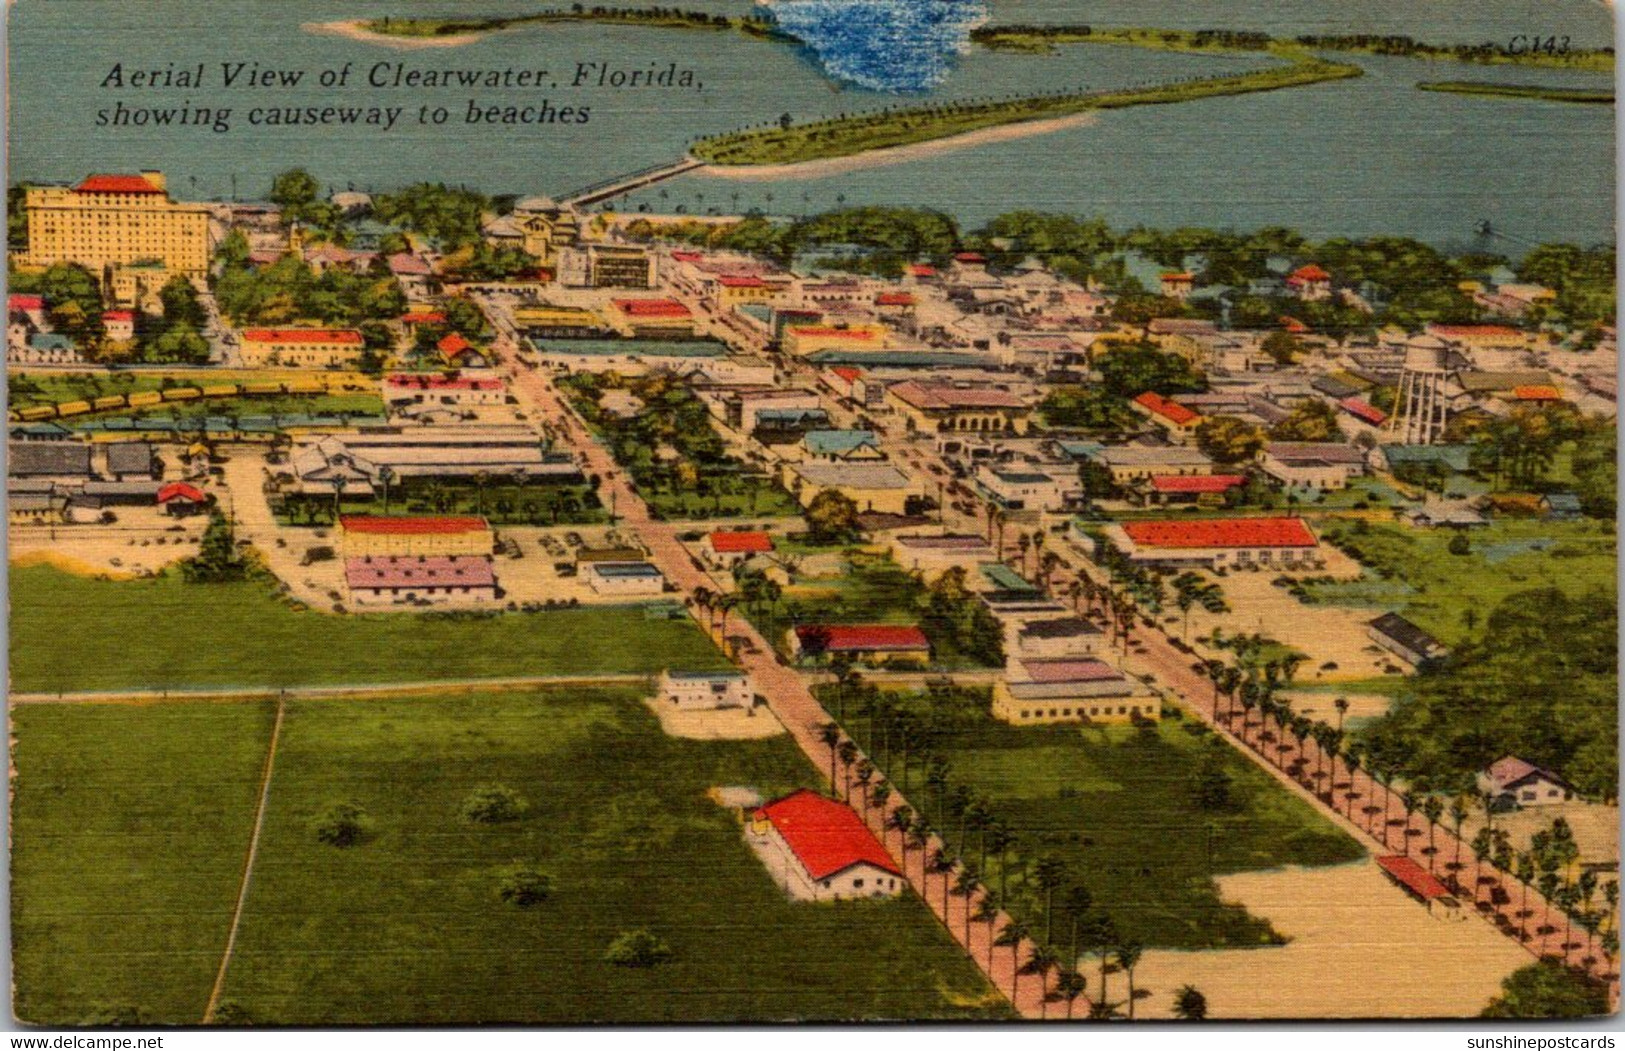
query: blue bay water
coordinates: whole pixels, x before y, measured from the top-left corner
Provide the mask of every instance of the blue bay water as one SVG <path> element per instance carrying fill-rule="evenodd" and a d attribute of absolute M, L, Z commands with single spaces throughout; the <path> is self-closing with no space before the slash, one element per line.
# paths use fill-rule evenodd
<path fill-rule="evenodd" d="M 332 186 L 383 189 L 423 179 L 473 186 L 492 193 L 564 193 L 607 177 L 676 159 L 694 138 L 740 127 L 948 99 L 1138 85 L 1238 71 L 1270 61 L 1259 56 L 1193 56 L 1110 47 L 1071 47 L 1043 57 L 962 50 L 957 38 L 976 3 L 956 4 L 923 58 L 898 76 L 936 81 L 903 97 L 853 84 L 825 67 L 842 56 L 721 34 L 577 25 L 538 26 L 489 36 L 464 47 L 403 51 L 304 31 L 303 22 L 444 12 L 445 8 L 393 0 L 348 3 L 163 0 L 73 0 L 19 5 L 11 11 L 11 180 L 73 180 L 96 170 L 164 169 L 177 193 L 202 197 L 261 196 L 275 173 L 298 164 Z M 1301 89 L 1115 112 L 1062 132 L 975 146 L 893 165 L 776 182 L 687 176 L 625 202 L 626 206 L 698 212 L 756 207 L 781 215 L 865 202 L 936 207 L 972 224 L 1014 207 L 1098 214 L 1117 225 L 1296 226 L 1311 236 L 1409 233 L 1445 244 L 1463 243 L 1482 219 L 1528 240 L 1608 241 L 1614 234 L 1613 110 L 1416 92 L 1418 80 L 1465 79 L 1598 85 L 1608 76 L 1361 57 L 1364 78 Z M 991 0 L 992 21 L 1247 28 L 1288 35 L 1315 32 L 1397 32 L 1428 41 L 1477 43 L 1521 32 L 1570 34 L 1578 47 L 1611 40 L 1609 13 L 1587 0 L 1343 0 L 1070 3 L 1063 0 Z M 645 69 L 674 61 L 695 68 L 703 91 L 382 89 L 339 94 L 314 85 L 283 93 L 111 90 L 98 86 L 114 63 L 156 68 L 226 61 L 307 68 L 397 62 L 413 67 L 545 69 L 566 83 L 582 61 Z M 121 100 L 128 105 L 231 104 L 237 122 L 251 105 L 345 103 L 400 105 L 414 114 L 390 134 L 333 128 L 212 132 L 199 128 L 96 128 L 95 113 Z M 471 94 L 498 104 L 590 105 L 591 124 L 492 129 L 462 122 Z M 549 6 L 532 0 L 492 0 L 459 12 L 517 13 Z M 737 14 L 755 9 L 745 0 L 689 0 L 680 6 Z M 444 127 L 419 127 L 414 113 L 421 105 L 445 105 L 453 115 Z"/>

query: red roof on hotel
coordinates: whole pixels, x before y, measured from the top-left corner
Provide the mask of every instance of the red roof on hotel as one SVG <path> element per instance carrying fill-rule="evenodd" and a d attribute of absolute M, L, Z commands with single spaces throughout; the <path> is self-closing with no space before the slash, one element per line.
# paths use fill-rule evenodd
<path fill-rule="evenodd" d="M 692 316 L 690 310 L 682 304 L 670 299 L 614 299 L 613 304 L 628 317 L 651 318 L 688 318 Z"/>
<path fill-rule="evenodd" d="M 1341 408 L 1365 422 L 1374 425 L 1380 425 L 1387 420 L 1387 415 L 1367 402 L 1355 397 L 1348 397 L 1338 402 Z"/>
<path fill-rule="evenodd" d="M 825 636 L 826 640 L 824 647 L 826 651 L 896 651 L 929 650 L 929 641 L 917 626 L 883 625 L 799 625 L 795 630 L 798 637 L 804 644 L 809 637 Z"/>
<path fill-rule="evenodd" d="M 360 345 L 363 341 L 359 332 L 354 330 L 322 329 L 250 329 L 243 332 L 242 337 L 245 341 L 281 343 L 340 343 L 350 345 Z"/>
<path fill-rule="evenodd" d="M 902 875 L 884 848 L 851 808 L 808 789 L 802 789 L 759 808 L 755 815 L 770 822 L 814 881 L 823 880 L 860 863 L 867 863 L 894 875 Z"/>
<path fill-rule="evenodd" d="M 1449 889 L 1411 857 L 1400 855 L 1389 855 L 1376 858 L 1380 867 L 1391 877 L 1424 899 L 1429 900 L 1451 896 Z"/>
<path fill-rule="evenodd" d="M 1300 268 L 1292 273 L 1289 278 L 1289 282 L 1296 282 L 1300 283 L 1329 281 L 1332 277 L 1329 273 L 1318 265 L 1311 263 Z"/>
<path fill-rule="evenodd" d="M 1245 483 L 1246 479 L 1244 475 L 1229 474 L 1201 476 L 1193 475 L 1162 475 L 1154 476 L 1149 480 L 1154 491 L 1167 493 L 1221 493 Z"/>
<path fill-rule="evenodd" d="M 731 531 L 718 531 L 710 534 L 709 538 L 712 548 L 719 553 L 763 553 L 772 551 L 774 547 L 771 537 L 766 532 L 752 531 L 739 532 Z"/>
<path fill-rule="evenodd" d="M 426 516 L 422 517 L 370 516 L 341 516 L 341 526 L 346 533 L 377 535 L 450 535 L 488 530 L 486 519 L 474 516 Z"/>
<path fill-rule="evenodd" d="M 161 194 L 165 192 L 141 175 L 114 175 L 102 174 L 89 176 L 74 188 L 77 193 Z"/>
<path fill-rule="evenodd" d="M 206 499 L 206 495 L 199 489 L 189 484 L 182 482 L 172 482 L 161 487 L 156 494 L 156 503 L 165 504 L 177 499 L 185 500 L 196 503 L 203 503 Z"/>
<path fill-rule="evenodd" d="M 1188 424 L 1200 418 L 1199 413 L 1151 391 L 1147 391 L 1133 400 L 1152 413 L 1178 425 Z"/>
<path fill-rule="evenodd" d="M 1319 542 L 1301 518 L 1235 518 L 1231 519 L 1203 519 L 1180 521 L 1139 521 L 1123 523 L 1122 529 L 1135 544 L 1150 547 L 1181 549 L 1198 549 L 1244 547 L 1316 547 Z"/>

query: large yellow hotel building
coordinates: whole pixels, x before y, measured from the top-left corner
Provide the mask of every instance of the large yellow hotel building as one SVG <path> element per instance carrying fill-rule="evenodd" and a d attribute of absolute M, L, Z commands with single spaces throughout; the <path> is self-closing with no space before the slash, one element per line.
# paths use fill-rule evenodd
<path fill-rule="evenodd" d="M 165 282 L 178 273 L 201 285 L 206 278 L 211 254 L 210 211 L 203 205 L 172 202 L 162 173 L 149 171 L 134 175 L 92 175 L 74 187 L 54 186 L 28 187 L 25 192 L 29 245 L 13 262 L 23 268 L 43 268 L 61 262 L 77 263 L 98 276 L 117 304 L 131 307 L 155 295 Z"/>

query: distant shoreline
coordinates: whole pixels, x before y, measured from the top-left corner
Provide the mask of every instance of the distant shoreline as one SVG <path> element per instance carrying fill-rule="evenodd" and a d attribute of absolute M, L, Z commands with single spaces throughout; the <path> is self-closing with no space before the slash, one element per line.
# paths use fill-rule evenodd
<path fill-rule="evenodd" d="M 800 178 L 821 178 L 831 175 L 904 163 L 958 150 L 998 142 L 1050 134 L 1071 128 L 1093 125 L 1099 121 L 1097 111 L 1053 118 L 1037 119 L 975 130 L 934 140 L 872 150 L 845 156 L 769 165 L 706 165 L 698 174 L 748 181 L 776 181 Z"/>
<path fill-rule="evenodd" d="M 367 19 L 351 19 L 328 22 L 301 23 L 301 29 L 312 33 L 338 36 L 357 41 L 405 50 L 464 46 L 475 42 L 494 30 L 435 37 L 416 37 L 379 33 L 367 28 Z"/>

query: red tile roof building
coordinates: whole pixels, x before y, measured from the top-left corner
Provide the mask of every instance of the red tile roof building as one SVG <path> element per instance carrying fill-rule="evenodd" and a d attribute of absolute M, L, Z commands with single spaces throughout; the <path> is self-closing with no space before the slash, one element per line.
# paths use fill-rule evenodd
<path fill-rule="evenodd" d="M 1166 494 L 1221 494 L 1246 483 L 1246 476 L 1237 474 L 1201 476 L 1191 475 L 1162 475 L 1152 476 L 1149 480 L 1150 487 L 1154 492 Z"/>
<path fill-rule="evenodd" d="M 902 890 L 905 884 L 901 873 L 883 846 L 850 807 L 806 788 L 761 806 L 753 815 L 752 834 L 764 843 L 781 868 L 773 874 L 800 896 L 824 899 L 894 895 Z"/>
<path fill-rule="evenodd" d="M 930 642 L 917 626 L 889 625 L 800 625 L 792 630 L 797 651 L 808 656 L 839 653 L 857 655 L 902 655 L 929 656 Z"/>
<path fill-rule="evenodd" d="M 206 494 L 201 490 L 189 484 L 182 482 L 171 482 L 161 487 L 156 494 L 156 502 L 160 505 L 168 505 L 178 502 L 182 503 L 199 504 L 206 502 Z"/>
<path fill-rule="evenodd" d="M 771 535 L 760 531 L 718 531 L 708 534 L 707 542 L 714 553 L 721 555 L 744 555 L 773 552 L 774 548 Z"/>
<path fill-rule="evenodd" d="M 687 319 L 692 317 L 691 311 L 684 305 L 674 300 L 666 299 L 616 299 L 612 302 L 616 308 L 628 317 L 641 318 Z"/>
<path fill-rule="evenodd" d="M 1175 565 L 1200 565 L 1211 569 L 1253 566 L 1288 566 L 1318 558 L 1319 543 L 1309 526 L 1301 518 L 1231 518 L 1137 521 L 1110 525 L 1105 532 L 1135 562 Z"/>
<path fill-rule="evenodd" d="M 1148 391 L 1135 398 L 1133 403 L 1139 411 L 1149 416 L 1155 421 L 1183 431 L 1195 425 L 1201 418 L 1197 412 L 1155 392 Z"/>
<path fill-rule="evenodd" d="M 1360 420 L 1372 426 L 1381 426 L 1388 418 L 1385 413 L 1361 399 L 1354 397 L 1348 397 L 1339 401 L 1339 406 L 1346 412 Z"/>
<path fill-rule="evenodd" d="M 364 344 L 361 333 L 351 329 L 292 328 L 257 328 L 243 330 L 240 354 L 245 367 L 275 367 L 321 369 L 350 366 L 355 363 Z"/>
<path fill-rule="evenodd" d="M 1459 904 L 1446 886 L 1413 858 L 1402 855 L 1378 856 L 1377 863 L 1391 881 L 1419 901 L 1427 905 L 1431 911 L 1436 902 L 1449 911 L 1459 910 Z"/>
<path fill-rule="evenodd" d="M 165 188 L 142 175 L 98 174 L 89 176 L 74 188 L 75 192 L 83 194 L 134 194 L 141 195 L 166 193 Z"/>

